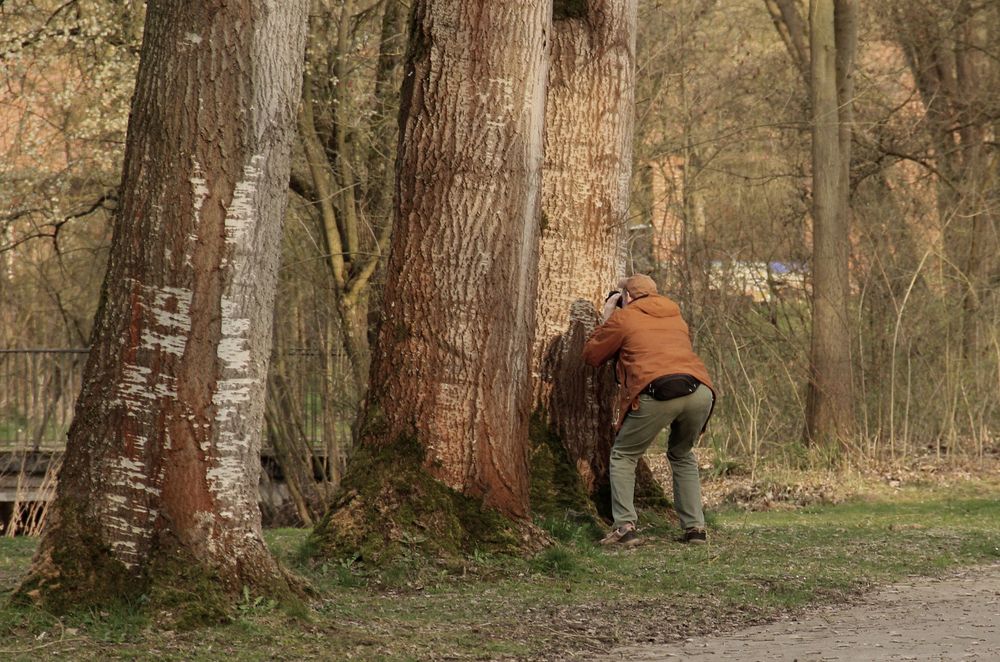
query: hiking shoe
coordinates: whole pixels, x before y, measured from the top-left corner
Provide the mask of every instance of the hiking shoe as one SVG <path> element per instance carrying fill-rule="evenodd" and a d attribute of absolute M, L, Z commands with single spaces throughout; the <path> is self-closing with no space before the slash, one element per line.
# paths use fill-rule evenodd
<path fill-rule="evenodd" d="M 701 545 L 707 543 L 707 534 L 705 529 L 700 527 L 693 527 L 685 530 L 683 536 L 682 540 L 684 543 Z"/>
<path fill-rule="evenodd" d="M 634 523 L 628 522 L 619 527 L 611 530 L 599 543 L 603 546 L 611 546 L 627 548 L 636 546 L 641 544 L 641 540 L 637 534 Z"/>

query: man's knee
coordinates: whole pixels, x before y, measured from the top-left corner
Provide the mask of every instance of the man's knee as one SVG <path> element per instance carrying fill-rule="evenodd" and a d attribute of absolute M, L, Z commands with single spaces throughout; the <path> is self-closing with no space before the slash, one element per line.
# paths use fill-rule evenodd
<path fill-rule="evenodd" d="M 690 461 L 694 459 L 693 447 L 689 444 L 679 447 L 674 447 L 668 448 L 667 455 L 668 460 L 672 463 L 683 462 Z"/>
<path fill-rule="evenodd" d="M 635 453 L 634 451 L 630 451 L 618 448 L 613 448 L 611 452 L 611 460 L 614 462 L 619 462 L 624 461 L 628 462 L 633 461 L 637 461 L 638 457 L 642 455 L 642 453 Z"/>
<path fill-rule="evenodd" d="M 650 443 L 616 444 L 612 447 L 611 454 L 611 459 L 636 461 L 644 454 Z"/>

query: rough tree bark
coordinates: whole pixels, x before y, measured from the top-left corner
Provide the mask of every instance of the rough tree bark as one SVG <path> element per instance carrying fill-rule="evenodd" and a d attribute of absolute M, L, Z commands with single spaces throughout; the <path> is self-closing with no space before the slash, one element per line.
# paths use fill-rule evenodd
<path fill-rule="evenodd" d="M 463 538 L 475 542 L 484 532 L 445 503 L 470 505 L 518 522 L 529 515 L 527 446 L 531 339 L 533 326 L 548 30 L 551 14 L 550 0 L 501 3 L 478 0 L 422 0 L 414 2 L 401 102 L 394 227 L 384 300 L 385 318 L 379 332 L 359 448 L 344 479 L 345 494 L 315 535 L 319 541 L 345 548 L 402 541 L 409 517 L 425 530 L 425 543 L 440 548 Z"/>
<path fill-rule="evenodd" d="M 93 341 L 48 528 L 20 594 L 56 609 L 76 608 L 141 594 L 216 614 L 232 601 L 211 599 L 249 588 L 254 592 L 287 593 L 290 583 L 269 553 L 261 536 L 257 491 L 265 380 L 270 349 L 272 307 L 304 46 L 307 4 L 306 0 L 150 1 L 128 133 L 121 198 Z"/>
<path fill-rule="evenodd" d="M 610 404 L 615 386 L 609 370 L 595 371 L 584 365 L 580 357 L 583 341 L 597 319 L 591 302 L 600 301 L 624 274 L 628 226 L 627 221 L 632 158 L 637 7 L 635 0 L 590 0 L 586 2 L 555 1 L 553 8 L 552 42 L 545 122 L 545 156 L 542 180 L 542 213 L 536 306 L 536 327 L 532 353 L 532 374 L 535 420 L 533 428 L 533 482 L 533 504 L 536 513 L 559 504 L 570 506 L 563 489 L 552 492 L 545 487 L 557 477 L 545 469 L 562 449 L 581 477 L 587 494 L 596 495 L 608 482 L 608 456 L 614 437 L 614 413 Z"/>
<path fill-rule="evenodd" d="M 806 439 L 812 443 L 826 445 L 846 442 L 854 429 L 853 384 L 848 313 L 849 285 L 849 185 L 854 53 L 857 31 L 854 0 L 812 0 L 810 7 L 810 94 L 813 125 L 813 291 L 812 334 L 806 420 Z"/>

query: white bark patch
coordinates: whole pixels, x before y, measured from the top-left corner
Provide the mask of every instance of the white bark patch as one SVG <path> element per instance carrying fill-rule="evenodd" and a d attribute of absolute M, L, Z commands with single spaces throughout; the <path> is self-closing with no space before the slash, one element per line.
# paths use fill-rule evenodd
<path fill-rule="evenodd" d="M 194 45 L 200 44 L 203 40 L 201 36 L 196 33 L 189 32 L 184 35 L 184 39 L 186 43 Z"/>
<path fill-rule="evenodd" d="M 142 560 L 138 551 L 140 542 L 145 542 L 149 537 L 149 528 L 137 526 L 132 523 L 133 518 L 127 516 L 109 515 L 104 518 L 104 525 L 106 529 L 119 532 L 117 536 L 112 536 L 110 543 L 114 557 L 129 569 L 135 569 Z M 148 521 L 152 521 L 158 515 L 156 510 L 148 510 L 141 506 L 135 504 L 131 509 L 122 504 L 118 511 L 134 510 L 148 516 Z"/>
<path fill-rule="evenodd" d="M 149 542 L 157 512 L 145 504 L 154 503 L 161 493 L 162 474 L 151 473 L 143 459 L 147 457 L 149 440 L 145 434 L 134 432 L 128 434 L 121 454 L 108 459 L 105 470 L 115 491 L 106 495 L 102 526 L 116 533 L 109 535 L 115 557 L 128 567 L 135 567 L 140 552 Z M 133 281 L 131 289 L 137 293 L 137 305 L 142 312 L 143 327 L 138 347 L 133 348 L 162 357 L 183 355 L 191 328 L 190 311 L 192 295 L 189 290 L 171 287 L 150 287 Z M 144 432 L 165 401 L 174 401 L 177 397 L 176 377 L 166 372 L 154 372 L 150 365 L 163 365 L 162 361 L 152 362 L 140 354 L 143 364 L 132 362 L 123 363 L 120 376 L 113 395 L 109 400 L 109 408 L 124 420 L 125 428 Z"/>
<path fill-rule="evenodd" d="M 204 171 L 197 159 L 192 156 L 192 174 L 189 180 L 191 186 L 192 202 L 192 218 L 196 219 L 200 218 L 201 210 L 210 192 L 204 175 Z M 184 261 L 185 266 L 193 268 L 192 256 L 194 247 L 199 239 L 198 235 L 193 231 L 187 235 L 187 250 L 185 250 Z"/>
<path fill-rule="evenodd" d="M 247 343 L 247 338 L 250 327 L 250 319 L 235 316 L 240 313 L 237 303 L 226 297 L 222 298 L 222 335 L 217 350 L 217 354 L 225 370 L 232 371 L 244 372 L 249 368 L 250 354 Z"/>
<path fill-rule="evenodd" d="M 192 165 L 192 174 L 189 180 L 192 187 L 193 213 L 193 218 L 198 218 L 203 205 L 210 192 L 204 177 L 204 171 L 195 158 Z"/>
<path fill-rule="evenodd" d="M 219 465 L 208 472 L 209 481 L 216 490 L 226 491 L 239 483 L 244 471 L 241 459 L 233 457 L 232 450 L 244 450 L 248 443 L 239 433 L 241 413 L 251 402 L 255 386 L 261 386 L 261 377 L 253 368 L 248 341 L 251 320 L 237 316 L 240 310 L 235 302 L 223 296 L 222 307 L 222 335 L 217 348 L 217 356 L 220 363 L 222 376 L 217 383 L 213 398 L 215 409 L 215 426 L 218 431 L 218 444 L 220 451 Z"/>
<path fill-rule="evenodd" d="M 174 378 L 168 375 L 160 375 L 158 379 L 150 383 L 151 369 L 143 366 L 125 363 L 117 395 L 126 408 L 137 412 L 149 409 L 148 403 L 163 398 L 175 398 L 177 394 Z"/>
<path fill-rule="evenodd" d="M 255 309 L 257 254 L 266 248 L 257 245 L 255 238 L 261 218 L 258 184 L 262 176 L 263 154 L 255 154 L 244 167 L 242 180 L 237 183 L 225 220 L 227 255 L 222 264 L 223 268 L 232 270 L 231 280 L 221 301 L 221 336 L 216 349 L 220 372 L 214 395 L 217 464 L 207 470 L 209 489 L 224 503 L 236 503 L 245 489 L 248 458 L 251 454 L 250 444 L 255 406 L 264 387 L 263 360 L 252 352 L 252 337 L 255 332 L 252 317 L 259 313 Z"/>
<path fill-rule="evenodd" d="M 178 357 L 183 355 L 191 328 L 190 308 L 192 293 L 187 289 L 164 287 L 150 292 L 151 301 L 147 304 L 152 318 L 152 324 L 144 330 L 142 338 L 144 348 L 157 349 Z"/>
<path fill-rule="evenodd" d="M 257 219 L 256 206 L 256 197 L 258 185 L 262 172 L 261 167 L 264 155 L 258 154 L 253 156 L 248 164 L 244 167 L 242 180 L 235 187 L 232 201 L 226 215 L 225 222 L 225 234 L 227 243 L 231 245 L 242 246 L 246 240 L 248 232 L 254 225 Z"/>

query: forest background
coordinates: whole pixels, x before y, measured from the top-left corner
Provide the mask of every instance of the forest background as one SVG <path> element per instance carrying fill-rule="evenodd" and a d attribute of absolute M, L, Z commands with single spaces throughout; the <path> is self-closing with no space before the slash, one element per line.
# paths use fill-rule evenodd
<path fill-rule="evenodd" d="M 639 1 L 635 123 L 627 256 L 622 272 L 649 272 L 681 306 L 720 394 L 716 416 L 703 442 L 709 469 L 717 473 L 912 462 L 928 454 L 979 460 L 996 453 L 1000 414 L 1000 260 L 998 255 L 1000 60 L 995 33 L 1000 11 L 996 2 L 887 0 L 859 7 L 850 180 L 848 318 L 852 433 L 829 445 L 805 441 L 813 280 L 811 131 L 808 63 L 801 25 L 787 18 L 795 2 L 750 0 L 681 2 Z M 391 221 L 398 96 L 408 8 L 396 0 L 314 2 L 282 250 L 267 405 L 267 438 L 290 481 L 298 519 L 309 523 L 321 512 L 346 465 L 358 405 L 366 388 L 373 330 L 378 321 Z M 144 17 L 144 3 L 124 0 L 3 1 L 0 54 L 0 348 L 86 348 L 107 258 Z M 54 408 L 72 409 L 74 393 L 68 376 L 82 368 L 83 355 L 33 363 L 30 406 L 0 400 L 0 439 L 12 440 L 29 421 L 55 420 Z M 315 485 L 305 475 L 314 455 L 323 459 L 325 481 Z"/>

